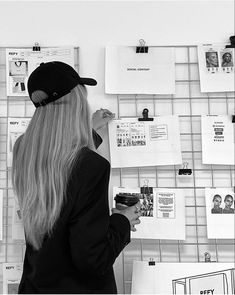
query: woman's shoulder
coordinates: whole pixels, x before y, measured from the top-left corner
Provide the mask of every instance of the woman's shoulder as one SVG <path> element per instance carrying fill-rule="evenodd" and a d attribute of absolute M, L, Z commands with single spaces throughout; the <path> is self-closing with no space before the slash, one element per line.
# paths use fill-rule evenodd
<path fill-rule="evenodd" d="M 109 167 L 110 165 L 109 161 L 100 155 L 96 152 L 86 147 L 84 147 L 80 152 L 80 153 L 76 161 L 78 166 L 80 167 L 82 166 L 87 168 L 90 169 L 97 167 Z"/>

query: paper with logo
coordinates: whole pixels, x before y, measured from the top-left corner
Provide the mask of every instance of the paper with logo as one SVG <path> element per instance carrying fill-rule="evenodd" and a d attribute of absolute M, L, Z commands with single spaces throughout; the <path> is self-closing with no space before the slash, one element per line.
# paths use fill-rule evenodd
<path fill-rule="evenodd" d="M 39 51 L 34 51 L 31 49 L 22 48 L 18 48 L 12 49 L 13 48 L 6 49 L 6 71 L 7 93 L 8 96 L 27 96 L 27 81 L 30 74 L 35 69 L 43 62 L 57 61 L 61 61 L 66 63 L 74 67 L 74 47 L 56 47 L 54 48 L 43 48 Z"/>
<path fill-rule="evenodd" d="M 122 167 L 137 167 L 144 166 L 167 165 L 171 165 L 182 164 L 182 160 L 180 139 L 179 120 L 177 115 L 165 116 L 154 117 L 154 121 L 138 121 L 138 118 L 125 118 L 111 121 L 108 126 L 109 132 L 109 143 L 110 149 L 111 167 L 115 168 Z"/>
<path fill-rule="evenodd" d="M 131 294 L 206 294 L 212 294 L 210 295 L 219 294 L 234 294 L 235 288 L 234 279 L 235 281 L 235 272 L 234 263 L 166 263 L 160 263 L 156 262 L 155 265 L 149 265 L 149 261 L 133 261 L 132 283 Z"/>
<path fill-rule="evenodd" d="M 235 196 L 233 188 L 205 188 L 206 211 L 207 221 L 207 237 L 210 239 L 235 239 L 235 230 L 234 226 L 235 222 L 235 213 L 234 204 Z"/>
<path fill-rule="evenodd" d="M 25 240 L 24 230 L 22 220 L 21 212 L 19 206 L 18 202 L 15 198 L 13 209 L 12 227 L 12 239 L 15 240 Z"/>
<path fill-rule="evenodd" d="M 202 147 L 202 164 L 214 164 L 233 165 L 235 164 L 234 153 L 234 123 L 232 123 L 232 116 L 228 115 L 217 115 L 211 116 L 207 115 L 203 115 L 201 118 Z"/>
<path fill-rule="evenodd" d="M 19 136 L 21 136 L 26 130 L 31 119 L 32 118 L 27 118 L 23 117 L 19 118 L 20 117 L 16 118 L 9 117 L 8 120 L 8 127 L 7 146 L 7 166 L 10 167 L 12 166 L 13 148 L 14 145 Z"/>
<path fill-rule="evenodd" d="M 23 263 L 21 262 L 15 263 L 11 262 L 13 263 L 4 263 L 2 264 L 3 272 L 3 294 L 18 294 L 18 289 L 19 285 L 23 270 Z"/>
<path fill-rule="evenodd" d="M 116 195 L 124 193 L 127 197 L 135 196 L 139 196 L 141 215 L 140 219 L 141 223 L 136 226 L 137 232 L 131 232 L 131 238 L 152 239 L 162 239 L 185 240 L 185 200 L 184 191 L 180 189 L 156 188 L 151 188 L 145 189 L 145 187 L 130 188 L 114 187 L 113 190 L 113 207 L 117 206 L 114 199 Z"/>
<path fill-rule="evenodd" d="M 0 240 L 4 239 L 3 238 L 3 190 L 0 189 Z"/>
<path fill-rule="evenodd" d="M 175 93 L 175 57 L 174 48 L 166 47 L 148 47 L 148 53 L 136 53 L 136 46 L 106 46 L 105 67 L 105 93 L 126 94 L 171 94 Z"/>
<path fill-rule="evenodd" d="M 235 52 L 233 48 L 226 48 L 226 44 L 204 44 L 198 46 L 198 60 L 199 66 L 200 82 L 201 92 L 227 92 L 234 91 L 234 62 Z"/>

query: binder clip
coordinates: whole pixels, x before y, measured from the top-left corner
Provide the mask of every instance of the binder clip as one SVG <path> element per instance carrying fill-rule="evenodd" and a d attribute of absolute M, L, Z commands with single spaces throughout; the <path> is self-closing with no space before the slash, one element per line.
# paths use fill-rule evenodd
<path fill-rule="evenodd" d="M 149 180 L 147 179 L 144 180 L 144 184 L 140 189 L 141 194 L 143 194 L 148 195 L 153 194 L 153 187 L 149 187 L 148 184 Z"/>
<path fill-rule="evenodd" d="M 36 42 L 33 47 L 33 51 L 40 51 L 41 50 L 38 42 Z"/>
<path fill-rule="evenodd" d="M 155 264 L 155 262 L 153 258 L 150 258 L 150 261 L 148 262 L 149 266 L 154 266 Z"/>
<path fill-rule="evenodd" d="M 178 174 L 179 175 L 191 175 L 192 173 L 192 169 L 189 169 L 188 166 L 188 162 L 184 162 L 183 164 L 183 168 L 181 169 L 179 169 Z"/>
<path fill-rule="evenodd" d="M 226 45 L 226 48 L 235 48 L 235 36 L 232 36 L 228 39 L 230 39 L 230 43 L 232 43 L 230 45 Z"/>
<path fill-rule="evenodd" d="M 143 109 L 142 115 L 144 116 L 142 118 L 138 118 L 138 121 L 153 121 L 153 118 L 149 118 L 148 115 L 149 110 L 147 108 Z"/>
<path fill-rule="evenodd" d="M 148 47 L 146 46 L 145 45 L 146 42 L 142 39 L 140 39 L 139 42 L 139 46 L 136 47 L 136 53 L 148 53 Z"/>

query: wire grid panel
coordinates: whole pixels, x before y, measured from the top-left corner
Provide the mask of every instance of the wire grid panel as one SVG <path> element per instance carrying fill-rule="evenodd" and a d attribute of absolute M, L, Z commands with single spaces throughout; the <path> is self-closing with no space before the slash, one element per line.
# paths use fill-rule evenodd
<path fill-rule="evenodd" d="M 6 88 L 6 61 L 5 57 L 6 48 L 0 46 L 0 190 L 3 190 L 3 239 L 0 243 L 0 291 L 3 288 L 2 263 L 9 262 L 22 262 L 24 257 L 25 249 L 25 245 L 24 241 L 16 240 L 12 240 L 12 222 L 13 218 L 14 196 L 11 181 L 11 168 L 7 167 L 7 127 L 7 123 L 8 117 L 26 117 L 31 118 L 34 112 L 35 108 L 27 96 L 23 97 L 7 97 Z M 75 67 L 77 70 L 79 66 L 78 62 L 79 52 L 79 47 L 74 47 L 74 61 Z"/>
<path fill-rule="evenodd" d="M 180 125 L 180 133 L 183 162 L 188 162 L 188 168 L 192 168 L 192 175 L 178 176 L 179 165 L 167 166 L 112 169 L 112 182 L 114 186 L 132 187 L 143 186 L 145 178 L 149 180 L 149 186 L 171 188 L 181 188 L 185 190 L 186 214 L 186 240 L 156 240 L 134 239 L 122 252 L 121 262 L 123 270 L 122 275 L 122 293 L 130 293 L 131 289 L 132 264 L 134 260 L 148 260 L 152 258 L 157 262 L 205 262 L 204 252 L 210 252 L 212 261 L 223 262 L 234 262 L 235 245 L 234 240 L 207 239 L 206 210 L 204 194 L 205 187 L 234 187 L 234 166 L 226 165 L 202 165 L 201 136 L 201 115 L 230 115 L 234 114 L 234 93 L 200 93 L 200 85 L 197 52 L 197 46 L 171 46 L 175 48 L 176 84 L 176 93 L 172 95 L 117 95 L 118 118 L 129 117 L 142 117 L 143 108 L 149 108 L 149 116 L 154 116 L 174 114 L 179 115 Z"/>

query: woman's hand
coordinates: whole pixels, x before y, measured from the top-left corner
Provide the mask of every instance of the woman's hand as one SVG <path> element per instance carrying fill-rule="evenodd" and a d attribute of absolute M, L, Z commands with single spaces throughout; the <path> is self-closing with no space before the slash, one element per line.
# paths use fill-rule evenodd
<path fill-rule="evenodd" d="M 131 227 L 131 231 L 136 231 L 135 225 L 138 224 L 140 224 L 140 220 L 139 217 L 141 216 L 140 207 L 140 203 L 137 203 L 136 205 L 129 207 L 124 208 L 126 209 L 119 210 L 115 208 L 112 209 L 112 213 L 114 214 L 115 213 L 121 214 L 127 217 L 130 223 Z"/>
<path fill-rule="evenodd" d="M 96 132 L 99 129 L 103 128 L 107 123 L 115 117 L 115 114 L 108 110 L 109 109 L 104 109 L 100 108 L 102 109 L 96 111 L 92 116 L 92 127 Z"/>

